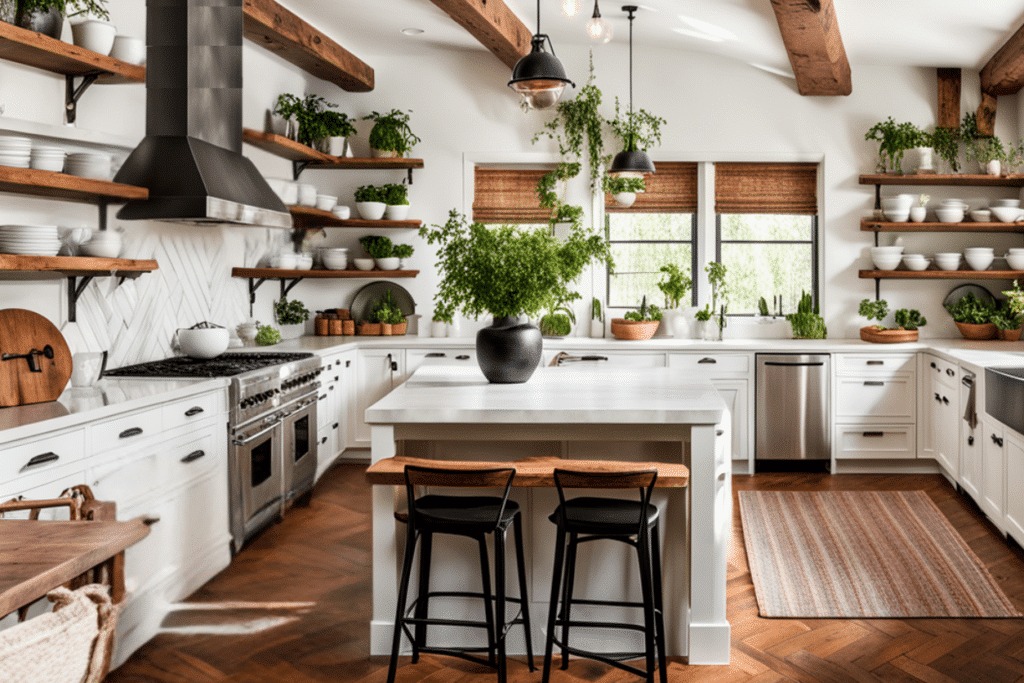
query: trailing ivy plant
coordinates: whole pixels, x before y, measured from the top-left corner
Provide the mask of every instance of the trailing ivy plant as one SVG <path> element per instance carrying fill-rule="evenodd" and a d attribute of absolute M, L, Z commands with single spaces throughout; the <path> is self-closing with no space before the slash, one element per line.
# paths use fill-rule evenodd
<path fill-rule="evenodd" d="M 624 151 L 630 152 L 639 150 L 646 151 L 659 145 L 661 141 L 661 126 L 667 124 L 666 120 L 650 113 L 643 109 L 621 112 L 619 98 L 615 97 L 615 118 L 606 120 L 613 134 L 622 142 Z"/>
<path fill-rule="evenodd" d="M 605 188 L 607 192 L 614 194 L 630 192 L 636 193 L 646 191 L 645 182 L 643 178 L 631 177 L 614 177 L 606 176 L 605 183 Z"/>

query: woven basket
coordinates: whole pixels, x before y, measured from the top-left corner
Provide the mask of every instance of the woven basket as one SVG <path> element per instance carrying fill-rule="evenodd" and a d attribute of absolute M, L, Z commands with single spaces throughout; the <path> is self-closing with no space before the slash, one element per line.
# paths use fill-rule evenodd
<path fill-rule="evenodd" d="M 860 336 L 863 341 L 874 343 L 904 343 L 917 341 L 919 336 L 918 330 L 906 330 L 902 328 L 894 329 L 881 329 L 877 326 L 869 326 L 860 329 Z"/>
<path fill-rule="evenodd" d="M 380 336 L 382 332 L 380 323 L 373 323 L 363 322 L 354 329 L 358 335 L 376 336 Z"/>
<path fill-rule="evenodd" d="M 994 323 L 980 324 L 969 324 L 957 322 L 954 323 L 965 339 L 974 340 L 982 340 L 995 339 L 997 335 L 998 330 Z"/>
<path fill-rule="evenodd" d="M 1022 331 L 1021 327 L 1014 330 L 997 330 L 999 340 L 1013 342 L 1019 341 Z"/>
<path fill-rule="evenodd" d="M 624 340 L 647 340 L 652 338 L 660 325 L 660 321 L 630 321 L 620 318 L 615 318 L 611 320 L 611 329 L 612 333 L 616 338 Z"/>
<path fill-rule="evenodd" d="M 408 323 L 406 322 L 396 324 L 392 325 L 392 335 L 398 336 L 405 335 L 407 332 Z"/>

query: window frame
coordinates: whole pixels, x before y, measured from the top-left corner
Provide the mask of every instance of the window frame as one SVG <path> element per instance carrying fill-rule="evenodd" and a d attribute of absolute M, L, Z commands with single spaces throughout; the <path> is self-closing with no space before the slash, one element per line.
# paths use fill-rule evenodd
<path fill-rule="evenodd" d="M 691 250 L 690 276 L 692 281 L 690 306 L 696 307 L 698 299 L 698 241 L 698 211 L 691 213 L 691 236 L 689 241 L 677 240 L 611 240 L 610 235 L 610 229 L 611 213 L 604 211 L 604 235 L 609 244 L 609 249 L 614 244 L 690 244 Z M 605 285 L 606 307 L 610 309 L 624 309 L 629 310 L 635 308 L 639 303 L 620 305 L 613 304 L 610 297 L 612 272 L 610 268 L 605 268 Z M 629 215 L 629 212 L 617 212 L 617 215 Z M 670 215 L 668 214 L 647 214 L 651 215 Z"/>

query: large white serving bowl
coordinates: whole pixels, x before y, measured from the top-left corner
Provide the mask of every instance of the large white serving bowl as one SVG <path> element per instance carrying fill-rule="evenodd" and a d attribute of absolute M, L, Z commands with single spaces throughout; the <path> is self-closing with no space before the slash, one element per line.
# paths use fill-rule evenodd
<path fill-rule="evenodd" d="M 368 271 L 373 269 L 375 264 L 375 260 L 371 258 L 355 258 L 353 260 L 354 264 L 358 270 L 364 271 Z"/>
<path fill-rule="evenodd" d="M 320 257 L 326 269 L 331 270 L 346 270 L 348 261 L 346 254 L 325 253 Z"/>
<path fill-rule="evenodd" d="M 931 261 L 920 254 L 907 254 L 902 257 L 903 262 L 908 270 L 917 271 L 924 271 L 928 266 Z"/>
<path fill-rule="evenodd" d="M 1010 269 L 1019 271 L 1024 270 L 1024 254 L 1019 254 L 1007 253 L 1005 256 L 1006 261 Z"/>
<path fill-rule="evenodd" d="M 1015 207 L 993 206 L 989 209 L 999 222 L 1007 223 L 1014 222 L 1020 218 L 1022 213 L 1022 209 Z"/>
<path fill-rule="evenodd" d="M 205 359 L 213 358 L 220 355 L 227 349 L 229 341 L 229 331 L 225 328 L 201 328 L 199 329 L 178 329 L 177 336 L 179 350 L 185 355 L 192 358 Z"/>
<path fill-rule="evenodd" d="M 978 252 L 970 253 L 965 253 L 964 257 L 970 267 L 976 271 L 982 271 L 988 269 L 994 260 L 994 256 L 991 252 L 987 253 L 982 253 Z"/>
<path fill-rule="evenodd" d="M 103 258 L 116 258 L 120 255 L 121 248 L 121 244 L 105 243 L 96 243 L 92 241 L 88 243 L 81 245 L 80 249 L 83 254 L 87 256 Z"/>
<path fill-rule="evenodd" d="M 883 214 L 888 221 L 895 222 L 906 222 L 909 218 L 909 209 L 892 209 L 888 210 L 883 210 Z"/>
<path fill-rule="evenodd" d="M 939 270 L 949 271 L 958 270 L 962 256 L 960 253 L 936 253 L 934 256 L 934 262 Z"/>
<path fill-rule="evenodd" d="M 939 222 L 946 223 L 957 223 L 963 220 L 965 213 L 963 208 L 955 208 L 943 207 L 935 210 L 936 216 Z"/>
<path fill-rule="evenodd" d="M 990 206 L 995 207 L 1004 207 L 1021 208 L 1021 199 L 995 199 L 990 202 Z"/>
<path fill-rule="evenodd" d="M 873 256 L 872 259 L 876 269 L 889 271 L 897 268 L 901 262 L 902 256 L 898 254 L 893 255 L 885 255 Z"/>
<path fill-rule="evenodd" d="M 970 216 L 973 222 L 991 222 L 991 211 L 988 209 L 979 209 L 970 211 Z"/>
<path fill-rule="evenodd" d="M 905 210 L 909 211 L 913 203 L 913 197 L 910 195 L 900 195 L 893 197 L 889 197 L 881 199 L 881 208 L 884 210 Z"/>

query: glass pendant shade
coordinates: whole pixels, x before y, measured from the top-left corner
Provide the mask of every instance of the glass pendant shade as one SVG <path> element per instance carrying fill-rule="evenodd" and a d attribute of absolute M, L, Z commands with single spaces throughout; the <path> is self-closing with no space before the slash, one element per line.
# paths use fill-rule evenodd
<path fill-rule="evenodd" d="M 527 106 L 532 109 L 548 109 L 557 103 L 567 84 L 575 87 L 574 83 L 568 79 L 560 62 L 555 56 L 544 51 L 544 41 L 550 39 L 545 35 L 538 34 L 533 37 L 531 52 L 516 63 L 508 86 L 521 95 Z"/>
<path fill-rule="evenodd" d="M 562 10 L 564 15 L 568 17 L 573 17 L 580 11 L 580 0 L 562 0 Z"/>
<path fill-rule="evenodd" d="M 592 41 L 599 43 L 608 43 L 612 39 L 613 29 L 612 25 L 606 20 L 602 18 L 600 12 L 597 0 L 595 0 L 594 12 L 591 19 L 587 21 L 586 28 L 588 35 Z"/>

